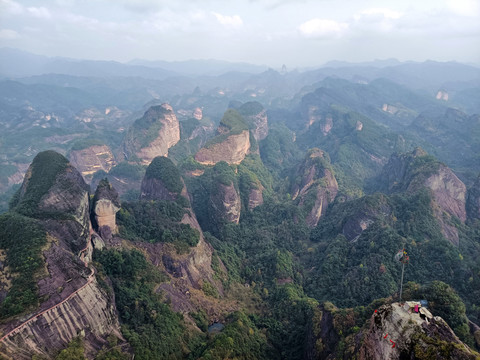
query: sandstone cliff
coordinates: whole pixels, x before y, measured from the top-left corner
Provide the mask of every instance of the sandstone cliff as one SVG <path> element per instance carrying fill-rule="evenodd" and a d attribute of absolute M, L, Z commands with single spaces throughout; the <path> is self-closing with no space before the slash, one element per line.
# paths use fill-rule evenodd
<path fill-rule="evenodd" d="M 338 185 L 331 168 L 328 155 L 319 149 L 315 148 L 308 151 L 307 155 L 297 171 L 297 177 L 295 182 L 292 187 L 292 200 L 298 199 L 299 206 L 303 206 L 307 212 L 306 218 L 306 222 L 309 227 L 316 227 L 320 218 L 326 211 L 328 205 L 334 201 L 338 191 Z"/>
<path fill-rule="evenodd" d="M 42 273 L 35 276 L 39 305 L 34 309 L 30 308 L 21 318 L 15 318 L 3 323 L 0 328 L 4 335 L 0 341 L 0 352 L 8 358 L 17 359 L 31 359 L 32 355 L 38 355 L 51 359 L 75 337 L 81 333 L 85 334 L 85 344 L 88 358 L 92 358 L 102 346 L 107 344 L 106 338 L 110 333 L 122 338 L 112 297 L 99 287 L 95 278 L 95 269 L 88 264 L 91 258 L 92 251 L 88 188 L 79 172 L 61 155 L 52 151 L 38 153 L 27 172 L 23 184 L 16 197 L 14 211 L 30 217 L 36 217 L 46 232 L 47 244 L 40 250 L 45 263 Z"/>
<path fill-rule="evenodd" d="M 55 236 L 62 239 L 74 252 L 84 248 L 89 238 L 89 188 L 84 181 L 80 173 L 61 155 L 53 151 L 40 152 L 35 158 L 26 173 L 22 186 L 14 199 L 15 211 L 27 216 L 31 216 L 45 220 L 45 227 Z"/>
<path fill-rule="evenodd" d="M 142 181 L 140 198 L 144 200 L 176 200 L 184 188 L 184 183 L 177 168 L 170 159 L 163 157 L 155 157 L 148 167 L 144 178 Z"/>
<path fill-rule="evenodd" d="M 224 115 L 220 124 L 217 130 L 218 135 L 211 140 L 195 154 L 195 160 L 204 165 L 214 165 L 221 161 L 225 161 L 230 164 L 238 164 L 243 160 L 250 150 L 250 133 L 247 125 L 241 115 L 235 110 L 229 109 Z"/>
<path fill-rule="evenodd" d="M 466 218 L 466 188 L 462 181 L 446 166 L 425 153 L 422 149 L 417 148 L 416 150 L 410 153 L 398 155 L 394 153 L 382 172 L 381 178 L 388 191 L 392 192 L 405 191 L 409 193 L 414 193 L 423 188 L 428 188 L 431 194 L 433 202 L 432 207 L 435 215 L 441 226 L 443 235 L 454 244 L 458 245 L 458 230 L 450 223 L 449 219 L 445 219 L 444 213 L 449 218 L 453 216 L 457 217 L 461 222 L 465 222 Z"/>
<path fill-rule="evenodd" d="M 210 194 L 210 219 L 215 222 L 222 221 L 238 224 L 241 212 L 241 201 L 238 192 L 233 183 L 226 185 L 222 183 L 217 183 L 216 190 Z"/>
<path fill-rule="evenodd" d="M 107 172 L 115 165 L 114 157 L 110 149 L 107 145 L 95 145 L 79 150 L 72 150 L 69 155 L 69 159 L 72 165 L 79 170 L 87 183 L 91 181 L 94 173 L 100 170 Z"/>
<path fill-rule="evenodd" d="M 124 141 L 124 151 L 129 160 L 137 158 L 141 160 L 142 164 L 147 165 L 157 156 L 167 156 L 169 148 L 176 144 L 180 139 L 180 132 L 179 123 L 171 106 L 167 104 L 150 107 L 145 113 L 143 117 L 137 120 L 128 131 Z"/>
<path fill-rule="evenodd" d="M 260 103 L 256 102 L 247 102 L 238 108 L 238 112 L 243 116 L 248 125 L 248 126 L 256 140 L 257 141 L 263 140 L 268 134 L 268 120 L 266 111 Z"/>
<path fill-rule="evenodd" d="M 116 214 L 120 209 L 121 206 L 118 194 L 114 187 L 109 183 L 107 179 L 103 179 L 98 185 L 93 199 L 92 210 L 92 215 L 94 222 L 94 226 L 97 231 L 103 237 L 107 237 L 118 232 L 116 221 Z"/>
<path fill-rule="evenodd" d="M 396 303 L 381 306 L 371 317 L 368 330 L 364 335 L 363 342 L 358 353 L 358 359 L 381 360 L 415 359 L 428 357 L 434 359 L 469 359 L 473 360 L 477 358 L 468 346 L 461 342 L 448 325 L 442 318 L 437 316 L 433 317 L 428 310 L 420 308 L 420 312 L 416 313 L 408 302 L 404 304 Z"/>

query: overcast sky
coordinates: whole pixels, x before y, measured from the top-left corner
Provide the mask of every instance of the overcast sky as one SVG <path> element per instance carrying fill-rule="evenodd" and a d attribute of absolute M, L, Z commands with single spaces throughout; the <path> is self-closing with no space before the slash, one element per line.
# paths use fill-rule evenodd
<path fill-rule="evenodd" d="M 334 59 L 355 62 L 389 58 L 422 61 L 428 59 L 443 61 L 453 60 L 480 64 L 480 0 L 234 0 L 27 0 L 0 0 L 0 47 L 13 47 L 44 55 L 91 59 L 115 60 L 124 62 L 136 58 L 155 60 L 215 59 L 247 62 L 272 66 L 317 66 Z"/>

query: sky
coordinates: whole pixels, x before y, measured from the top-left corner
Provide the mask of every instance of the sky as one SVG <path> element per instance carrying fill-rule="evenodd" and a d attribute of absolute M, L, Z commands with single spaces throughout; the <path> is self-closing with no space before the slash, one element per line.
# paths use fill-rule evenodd
<path fill-rule="evenodd" d="M 0 0 L 0 47 L 16 48 L 42 55 L 125 62 L 134 59 L 178 61 L 192 59 L 213 59 L 246 62 L 271 66 L 304 67 L 317 66 L 331 60 L 358 62 L 392 58 L 417 61 L 432 60 L 480 64 L 480 0 L 204 0 Z"/>

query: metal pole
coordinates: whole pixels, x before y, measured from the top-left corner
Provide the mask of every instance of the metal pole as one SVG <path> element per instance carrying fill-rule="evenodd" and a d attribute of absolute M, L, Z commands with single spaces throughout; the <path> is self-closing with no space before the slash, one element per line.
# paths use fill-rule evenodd
<path fill-rule="evenodd" d="M 402 263 L 402 268 L 401 281 L 400 294 L 399 298 L 400 298 L 399 302 L 401 302 L 402 298 L 403 282 L 404 273 L 404 269 L 405 263 Z"/>

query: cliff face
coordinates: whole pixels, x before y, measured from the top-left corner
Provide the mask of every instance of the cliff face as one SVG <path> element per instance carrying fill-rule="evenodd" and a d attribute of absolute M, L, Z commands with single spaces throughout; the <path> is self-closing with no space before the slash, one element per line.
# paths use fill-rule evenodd
<path fill-rule="evenodd" d="M 114 234 L 118 232 L 116 221 L 116 214 L 120 209 L 120 200 L 117 192 L 106 178 L 98 184 L 94 197 L 92 207 L 92 214 L 94 219 L 96 230 L 101 233 L 106 231 L 110 234 Z M 103 227 L 108 227 L 108 231 Z"/>
<path fill-rule="evenodd" d="M 259 187 L 250 189 L 250 191 L 248 197 L 248 208 L 249 210 L 253 210 L 254 208 L 263 204 L 263 191 L 261 184 L 258 184 L 258 186 Z"/>
<path fill-rule="evenodd" d="M 214 165 L 221 161 L 225 161 L 230 164 L 239 164 L 246 156 L 250 148 L 249 131 L 245 130 L 237 134 L 233 134 L 228 136 L 222 141 L 200 149 L 195 156 L 195 160 L 204 165 Z"/>
<path fill-rule="evenodd" d="M 253 101 L 255 102 L 248 102 L 244 104 L 238 108 L 238 112 L 243 116 L 247 124 L 253 135 L 257 141 L 263 140 L 268 134 L 268 120 L 266 111 L 263 107 L 259 102 Z"/>
<path fill-rule="evenodd" d="M 334 201 L 338 191 L 338 185 L 330 167 L 330 163 L 324 152 L 316 148 L 309 150 L 304 161 L 297 172 L 297 180 L 292 188 L 293 200 L 299 198 L 299 206 L 309 207 L 306 222 L 309 227 L 316 227 L 320 218 L 326 211 L 328 205 Z M 313 204 L 307 204 L 308 202 L 312 203 L 311 198 L 313 198 Z"/>
<path fill-rule="evenodd" d="M 81 333 L 85 336 L 85 348 L 87 357 L 92 358 L 107 343 L 105 339 L 110 333 L 121 338 L 120 327 L 112 301 L 99 287 L 94 278 L 91 282 L 82 287 L 75 295 L 69 298 L 59 305 L 37 316 L 30 322 L 3 341 L 1 353 L 9 359 L 31 359 L 33 354 L 51 359 L 55 357 L 60 349 L 65 348 L 70 341 Z"/>
<path fill-rule="evenodd" d="M 431 193 L 433 201 L 432 207 L 436 217 L 442 228 L 442 233 L 453 243 L 458 245 L 458 232 L 455 227 L 445 220 L 443 214 L 457 217 L 460 221 L 465 222 L 466 218 L 466 188 L 462 181 L 447 167 L 435 160 L 420 149 L 417 149 L 411 153 L 399 155 L 393 155 L 385 167 L 381 177 L 390 192 L 403 191 L 410 193 L 414 193 L 423 188 L 429 189 Z"/>
<path fill-rule="evenodd" d="M 241 212 L 241 203 L 240 196 L 232 182 L 229 186 L 218 182 L 215 188 L 216 190 L 210 194 L 210 216 L 212 221 L 217 222 L 220 220 L 233 223 L 238 224 Z"/>
<path fill-rule="evenodd" d="M 25 215 L 43 219 L 47 230 L 67 243 L 74 252 L 84 248 L 89 238 L 89 189 L 80 173 L 61 155 L 53 151 L 45 151 L 37 155 L 27 171 L 23 184 L 19 191 L 15 210 Z"/>
<path fill-rule="evenodd" d="M 251 146 L 250 141 L 250 134 L 247 123 L 240 113 L 233 109 L 229 109 L 225 113 L 217 130 L 217 135 L 195 154 L 195 160 L 204 165 L 214 165 L 223 160 L 229 164 L 239 164 L 249 152 Z"/>
<path fill-rule="evenodd" d="M 156 157 L 150 164 L 142 181 L 140 198 L 144 200 L 168 200 L 172 201 L 177 199 L 185 187 L 184 183 L 177 168 L 171 160 L 165 157 Z"/>
<path fill-rule="evenodd" d="M 72 165 L 79 170 L 86 182 L 90 183 L 94 173 L 100 170 L 107 172 L 115 165 L 114 157 L 109 147 L 105 145 L 96 145 L 80 150 L 73 150 L 70 152 L 69 159 Z"/>
<path fill-rule="evenodd" d="M 480 220 L 480 176 L 479 176 L 473 186 L 469 189 L 467 203 L 468 217 L 473 220 Z"/>
<path fill-rule="evenodd" d="M 90 359 L 103 346 L 107 344 L 106 338 L 111 332 L 121 338 L 118 321 L 112 298 L 101 289 L 96 282 L 94 269 L 88 265 L 92 252 L 88 188 L 79 172 L 61 155 L 52 151 L 47 151 L 37 155 L 28 171 L 13 210 L 38 219 L 46 231 L 47 244 L 41 250 L 45 262 L 44 273 L 37 280 L 39 305 L 32 313 L 24 314 L 21 318 L 11 319 L 1 325 L 1 331 L 5 335 L 1 342 L 0 352 L 11 359 L 29 359 L 35 354 L 51 359 L 75 337 L 82 332 L 85 336 L 87 355 Z"/>
<path fill-rule="evenodd" d="M 148 165 L 157 156 L 167 156 L 169 148 L 176 144 L 180 139 L 180 130 L 179 123 L 171 106 L 167 104 L 159 106 L 154 106 L 147 110 L 142 118 L 138 119 L 129 130 L 124 143 L 125 153 L 130 157 L 134 155 L 141 160 L 142 164 Z"/>
<path fill-rule="evenodd" d="M 421 308 L 418 314 L 407 304 L 392 303 L 394 304 L 384 305 L 377 310 L 371 318 L 368 330 L 364 333 L 363 342 L 358 353 L 359 359 L 384 360 L 411 359 L 422 358 L 428 354 L 428 358 L 437 359 L 475 359 L 476 357 L 466 345 L 462 343 L 443 319 L 437 316 L 433 317 L 429 311 Z"/>

